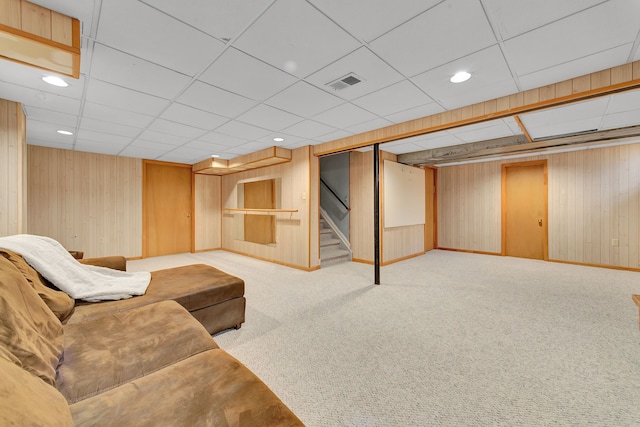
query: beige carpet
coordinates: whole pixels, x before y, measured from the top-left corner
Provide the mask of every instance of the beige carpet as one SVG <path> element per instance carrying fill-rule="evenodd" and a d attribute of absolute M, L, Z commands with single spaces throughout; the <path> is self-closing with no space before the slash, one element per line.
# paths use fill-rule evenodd
<path fill-rule="evenodd" d="M 308 426 L 511 426 L 572 425 L 619 426 L 640 425 L 640 335 L 637 310 L 631 299 L 631 293 L 640 293 L 640 273 L 636 273 L 510 258 L 438 251 L 382 268 L 382 286 L 373 286 L 373 266 L 354 263 L 343 264 L 308 273 L 221 251 L 170 256 L 129 262 L 129 270 L 151 270 L 198 262 L 207 263 L 246 280 L 247 320 L 242 329 L 226 331 L 215 336 L 217 342 L 261 377 Z"/>

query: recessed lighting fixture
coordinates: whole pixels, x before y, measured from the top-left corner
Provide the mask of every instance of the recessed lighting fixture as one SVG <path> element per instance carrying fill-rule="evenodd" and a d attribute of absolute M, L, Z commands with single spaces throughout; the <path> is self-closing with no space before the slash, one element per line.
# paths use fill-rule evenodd
<path fill-rule="evenodd" d="M 467 81 L 471 76 L 471 74 L 465 71 L 462 71 L 458 72 L 449 79 L 453 83 L 459 83 Z"/>
<path fill-rule="evenodd" d="M 277 137 L 273 138 L 273 141 L 278 142 L 283 142 L 284 140 L 284 138 L 280 137 Z"/>
<path fill-rule="evenodd" d="M 73 133 L 69 131 L 63 130 L 57 130 L 57 133 L 64 135 L 73 135 Z"/>
<path fill-rule="evenodd" d="M 49 84 L 60 87 L 67 87 L 68 83 L 59 77 L 55 76 L 46 76 L 42 78 L 42 80 Z"/>
<path fill-rule="evenodd" d="M 219 158 L 220 156 L 216 154 L 212 154 L 211 157 L 212 158 Z"/>

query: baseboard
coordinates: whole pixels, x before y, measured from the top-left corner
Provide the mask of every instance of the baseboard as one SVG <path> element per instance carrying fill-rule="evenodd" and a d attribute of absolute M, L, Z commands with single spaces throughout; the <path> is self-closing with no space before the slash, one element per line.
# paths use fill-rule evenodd
<path fill-rule="evenodd" d="M 640 272 L 640 268 L 628 267 L 600 264 L 586 263 L 571 261 L 560 260 L 552 259 L 547 260 L 551 262 L 568 264 L 584 266 L 600 268 L 605 268 L 619 270 L 636 272 Z"/>
<path fill-rule="evenodd" d="M 221 250 L 223 249 L 220 247 L 216 247 L 218 248 L 214 248 L 202 249 L 196 250 L 193 252 L 191 253 L 196 253 L 207 252 Z"/>
<path fill-rule="evenodd" d="M 314 267 L 305 267 L 284 262 L 276 260 L 265 258 L 249 254 L 234 250 L 225 248 L 221 248 L 221 250 L 256 259 L 288 267 L 300 270 L 309 272 L 314 271 L 320 269 L 320 266 Z"/>
<path fill-rule="evenodd" d="M 418 253 L 402 257 L 387 261 L 382 262 L 380 266 L 385 266 L 389 265 L 406 260 L 421 256 L 425 254 L 427 252 L 422 252 Z"/>
<path fill-rule="evenodd" d="M 352 258 L 352 260 L 350 261 L 354 262 L 366 264 L 373 265 L 374 263 L 373 261 L 361 259 L 356 258 Z"/>
<path fill-rule="evenodd" d="M 439 247 L 436 249 L 441 250 L 458 252 L 479 254 L 497 256 L 502 256 L 502 254 L 500 253 L 495 252 L 479 251 L 473 250 L 459 249 L 451 248 Z"/>

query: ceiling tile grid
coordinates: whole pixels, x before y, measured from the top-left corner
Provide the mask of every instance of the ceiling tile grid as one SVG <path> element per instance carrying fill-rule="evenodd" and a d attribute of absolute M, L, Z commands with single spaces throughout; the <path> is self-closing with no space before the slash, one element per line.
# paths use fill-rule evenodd
<path fill-rule="evenodd" d="M 640 59 L 640 3 L 635 0 L 541 0 L 519 1 L 489 0 L 353 0 L 345 3 L 328 0 L 194 0 L 183 4 L 169 0 L 115 0 L 90 2 L 55 0 L 35 0 L 39 4 L 81 20 L 82 35 L 81 79 L 67 79 L 69 88 L 52 87 L 40 80 L 47 72 L 6 61 L 0 61 L 0 98 L 22 103 L 27 117 L 27 142 L 33 144 L 115 154 L 186 162 L 215 154 L 227 158 L 274 145 L 294 147 L 325 142 L 541 86 Z M 606 107 L 587 111 L 582 105 L 566 106 L 564 110 L 522 116 L 528 131 L 539 138 L 554 132 L 580 132 L 594 126 L 600 130 L 640 124 L 640 98 L 619 94 L 606 103 Z M 487 127 L 474 127 L 430 135 L 388 146 L 396 152 L 450 145 L 520 132 L 514 120 L 500 120 Z M 353 74 L 361 81 L 340 91 L 330 87 L 329 83 Z M 456 85 L 449 82 L 452 73 L 466 69 L 473 75 L 469 81 Z M 63 127 L 76 135 L 62 137 L 55 132 Z"/>

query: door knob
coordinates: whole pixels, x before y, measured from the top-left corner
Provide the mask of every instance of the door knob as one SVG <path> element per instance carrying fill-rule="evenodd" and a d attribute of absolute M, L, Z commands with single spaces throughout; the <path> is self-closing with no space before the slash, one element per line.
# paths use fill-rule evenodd
<path fill-rule="evenodd" d="M 542 226 L 543 220 L 542 218 L 538 218 L 538 225 L 541 226 Z"/>

